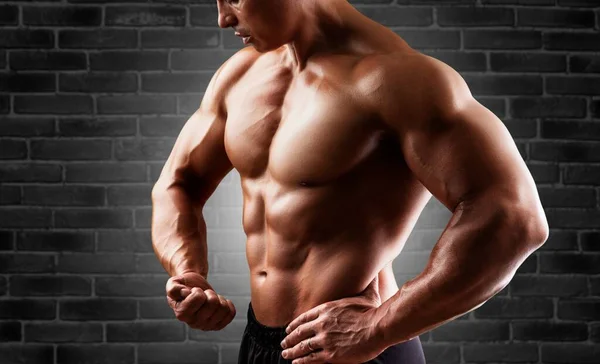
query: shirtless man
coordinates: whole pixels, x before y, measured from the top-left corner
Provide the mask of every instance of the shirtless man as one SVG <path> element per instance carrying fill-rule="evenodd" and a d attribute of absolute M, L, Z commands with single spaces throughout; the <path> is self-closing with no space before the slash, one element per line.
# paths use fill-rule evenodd
<path fill-rule="evenodd" d="M 208 281 L 206 227 L 202 207 L 224 177 L 234 168 L 240 173 L 243 196 L 243 228 L 247 236 L 246 253 L 250 271 L 251 299 L 247 314 L 248 320 L 240 348 L 239 363 L 425 363 L 419 335 L 480 306 L 507 285 L 522 262 L 548 239 L 548 226 L 533 179 L 502 121 L 473 98 L 463 78 L 447 64 L 413 50 L 394 32 L 364 16 L 344 0 L 217 0 L 220 28 L 233 27 L 249 46 L 232 55 L 213 75 L 200 106 L 184 126 L 153 190 L 152 240 L 156 255 L 171 277 L 166 285 L 168 301 L 178 319 L 199 330 L 221 330 L 234 318 L 236 310 L 231 301 L 216 293 Z M 424 271 L 398 289 L 391 263 L 401 251 L 420 213 L 433 194 L 453 214 L 430 256 Z"/>

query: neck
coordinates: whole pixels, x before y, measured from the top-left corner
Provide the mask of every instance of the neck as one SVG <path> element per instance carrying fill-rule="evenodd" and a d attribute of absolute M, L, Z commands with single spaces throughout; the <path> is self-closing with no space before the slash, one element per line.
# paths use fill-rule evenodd
<path fill-rule="evenodd" d="M 296 30 L 293 34 L 292 40 L 285 44 L 286 52 L 293 65 L 294 69 L 299 72 L 303 70 L 306 66 L 307 62 L 310 57 L 320 53 L 324 53 L 335 48 L 339 48 L 349 36 L 351 16 L 353 16 L 352 11 L 357 11 L 345 0 L 306 0 L 298 2 Z"/>

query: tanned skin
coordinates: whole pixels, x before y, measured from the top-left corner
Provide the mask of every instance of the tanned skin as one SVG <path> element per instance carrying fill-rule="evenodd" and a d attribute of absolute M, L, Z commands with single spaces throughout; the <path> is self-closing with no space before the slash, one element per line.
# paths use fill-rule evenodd
<path fill-rule="evenodd" d="M 200 330 L 222 330 L 237 314 L 231 301 L 216 293 L 208 281 L 206 224 L 202 214 L 203 207 L 222 179 L 234 168 L 240 173 L 243 196 L 243 228 L 247 236 L 246 255 L 250 270 L 251 301 L 258 321 L 268 326 L 288 326 L 283 356 L 295 363 L 362 363 L 374 358 L 387 347 L 411 339 L 482 305 L 507 285 L 522 262 L 546 241 L 549 227 L 533 179 L 502 121 L 474 99 L 462 77 L 448 65 L 414 50 L 394 32 L 364 16 L 344 0 L 217 0 L 220 26 L 250 36 L 250 45 L 236 53 L 215 72 L 199 108 L 184 126 L 153 190 L 152 234 L 154 251 L 171 277 L 167 284 L 168 301 L 179 319 Z M 391 265 L 403 247 L 420 214 L 432 195 L 453 213 L 422 273 L 398 288 Z"/>

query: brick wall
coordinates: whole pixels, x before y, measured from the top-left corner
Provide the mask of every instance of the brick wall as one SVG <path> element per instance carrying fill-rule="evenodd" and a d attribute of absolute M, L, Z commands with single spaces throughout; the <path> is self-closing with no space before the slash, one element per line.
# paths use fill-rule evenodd
<path fill-rule="evenodd" d="M 151 189 L 183 123 L 197 107 L 213 71 L 242 45 L 232 30 L 218 29 L 216 7 L 213 0 L 118 1 L 112 0 L 3 1 L 0 6 L 0 363 L 235 363 L 249 299 L 248 275 L 241 224 L 241 194 L 237 172 L 229 174 L 206 205 L 205 214 L 209 230 L 210 281 L 220 293 L 233 300 L 239 314 L 225 330 L 218 332 L 193 331 L 175 319 L 164 298 L 164 284 L 168 278 L 152 252 L 150 237 Z M 551 228 L 550 240 L 524 263 L 509 286 L 478 309 L 421 337 L 429 363 L 591 363 L 600 361 L 600 71 L 600 0 L 498 0 L 412 1 L 366 0 L 354 4 L 366 15 L 395 30 L 414 47 L 453 66 L 465 77 L 474 95 L 507 124 L 537 183 Z M 400 285 L 420 272 L 450 215 L 439 202 L 432 198 L 394 267 Z"/>

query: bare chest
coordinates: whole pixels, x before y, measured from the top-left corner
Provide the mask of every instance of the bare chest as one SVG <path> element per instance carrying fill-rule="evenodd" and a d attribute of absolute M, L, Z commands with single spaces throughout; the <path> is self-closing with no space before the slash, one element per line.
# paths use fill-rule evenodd
<path fill-rule="evenodd" d="M 259 178 L 267 174 L 281 183 L 296 184 L 321 184 L 334 179 L 350 170 L 373 151 L 377 145 L 380 132 L 371 112 L 364 107 L 351 83 L 338 76 L 329 78 L 307 72 L 299 76 L 292 76 L 289 70 L 274 68 L 259 75 L 249 75 L 243 78 L 227 96 L 228 114 L 225 133 L 225 144 L 227 153 L 234 166 L 243 177 Z"/>

